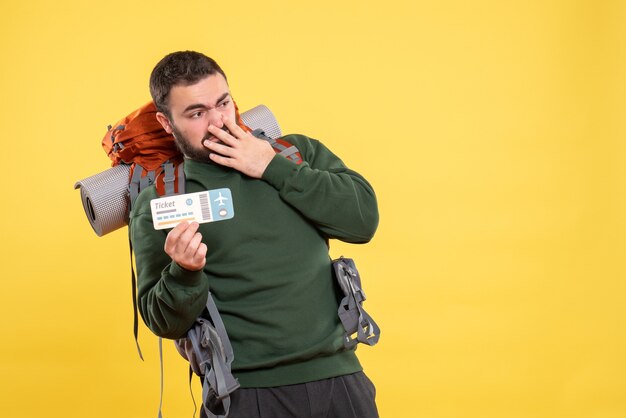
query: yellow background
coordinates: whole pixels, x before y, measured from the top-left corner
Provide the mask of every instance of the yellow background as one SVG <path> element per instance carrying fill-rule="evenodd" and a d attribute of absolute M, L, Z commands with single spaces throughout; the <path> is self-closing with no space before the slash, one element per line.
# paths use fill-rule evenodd
<path fill-rule="evenodd" d="M 361 270 L 369 298 L 365 305 L 384 330 L 379 346 L 359 348 L 366 371 L 377 385 L 381 417 L 474 418 L 626 418 L 625 185 L 626 5 L 622 1 L 368 0 L 292 2 L 286 0 L 149 2 L 116 0 L 103 2 L 33 0 L 25 2 L 2 2 L 0 17 L 1 236 L 0 357 L 0 417 L 156 417 L 159 389 L 157 341 L 142 325 L 140 337 L 146 361 L 138 360 L 132 336 L 132 306 L 126 229 L 98 239 L 87 223 L 74 182 L 108 168 L 109 162 L 99 145 L 106 127 L 149 99 L 147 80 L 152 67 L 166 52 L 194 48 L 216 58 L 228 74 L 233 94 L 243 110 L 263 102 L 274 111 L 285 132 L 299 132 L 320 139 L 372 182 L 380 198 L 381 224 L 375 240 L 366 246 L 333 245 L 332 254 L 355 257 Z M 166 343 L 164 411 L 166 418 L 191 416 L 192 406 L 186 385 L 187 367 Z"/>

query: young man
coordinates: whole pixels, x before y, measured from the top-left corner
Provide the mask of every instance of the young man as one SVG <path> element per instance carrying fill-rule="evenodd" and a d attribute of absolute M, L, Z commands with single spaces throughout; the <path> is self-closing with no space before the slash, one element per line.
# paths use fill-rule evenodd
<path fill-rule="evenodd" d="M 137 199 L 131 214 L 130 226 L 138 273 L 138 296 L 141 315 L 149 328 L 157 335 L 174 339 L 183 337 L 199 315 L 207 315 L 204 309 L 210 289 L 226 328 L 234 351 L 233 374 L 242 386 L 231 395 L 230 418 L 320 417 L 355 418 L 377 417 L 374 386 L 364 374 L 354 351 L 344 349 L 342 325 L 337 315 L 339 291 L 333 276 L 327 242 L 331 238 L 353 243 L 366 243 L 372 238 L 378 223 L 377 203 L 373 189 L 363 177 L 346 167 L 343 162 L 319 142 L 301 135 L 289 135 L 283 138 L 298 148 L 304 162 L 298 164 L 276 153 L 268 142 L 256 138 L 237 124 L 234 104 L 224 72 L 213 60 L 197 52 L 175 52 L 162 59 L 153 70 L 150 80 L 150 90 L 158 111 L 157 117 L 165 130 L 173 135 L 185 159 L 186 193 L 226 188 L 230 189 L 234 213 L 233 219 L 202 224 L 182 223 L 169 231 L 153 229 L 149 200 L 159 197 L 153 187 L 144 190 Z"/>

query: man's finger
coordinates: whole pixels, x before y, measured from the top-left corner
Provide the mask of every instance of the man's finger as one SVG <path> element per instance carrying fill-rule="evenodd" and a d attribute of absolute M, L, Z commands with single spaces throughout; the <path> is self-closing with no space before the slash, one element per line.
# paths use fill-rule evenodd
<path fill-rule="evenodd" d="M 167 253 L 169 250 L 173 250 L 181 235 L 186 231 L 189 226 L 189 222 L 181 222 L 175 227 L 167 234 L 165 244 L 165 249 Z"/>
<path fill-rule="evenodd" d="M 203 267 L 206 262 L 206 255 L 208 251 L 208 248 L 206 244 L 202 243 L 198 246 L 198 248 L 194 257 L 194 261 L 195 261 Z"/>
<path fill-rule="evenodd" d="M 237 139 L 230 134 L 224 130 L 217 127 L 213 125 L 208 125 L 208 132 L 221 141 L 226 145 L 233 146 L 237 143 Z"/>
<path fill-rule="evenodd" d="M 223 166 L 234 168 L 235 164 L 235 159 L 233 158 L 225 157 L 216 153 L 211 153 L 209 156 L 210 159 L 216 163 Z"/>
<path fill-rule="evenodd" d="M 200 244 L 201 244 L 202 236 L 199 232 L 196 232 L 189 242 L 185 251 L 191 258 L 195 257 L 195 255 Z"/>
<path fill-rule="evenodd" d="M 182 253 L 186 252 L 189 245 L 191 241 L 195 235 L 200 225 L 196 222 L 191 222 L 187 228 L 180 236 L 177 241 L 177 250 Z"/>
<path fill-rule="evenodd" d="M 226 117 L 223 117 L 222 120 L 223 122 L 229 130 L 231 134 L 232 135 L 236 138 L 239 139 L 243 139 L 243 137 L 248 133 L 242 129 L 239 125 L 237 125 L 235 121 L 230 119 Z"/>
<path fill-rule="evenodd" d="M 166 252 L 168 249 L 172 252 L 181 254 L 185 252 L 190 242 L 197 230 L 199 226 L 197 222 L 191 222 L 183 228 L 181 228 L 182 232 L 169 238 L 169 243 L 166 237 Z"/>
<path fill-rule="evenodd" d="M 203 142 L 203 146 L 208 149 L 214 152 L 215 153 L 226 156 L 230 156 L 229 157 L 233 155 L 233 147 L 226 145 L 206 140 Z"/>

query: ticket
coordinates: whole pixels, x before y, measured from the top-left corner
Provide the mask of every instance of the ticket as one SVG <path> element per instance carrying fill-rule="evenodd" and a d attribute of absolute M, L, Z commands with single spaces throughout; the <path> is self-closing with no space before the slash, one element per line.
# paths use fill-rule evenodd
<path fill-rule="evenodd" d="M 234 211 L 231 192 L 229 188 L 222 188 L 208 191 L 163 197 L 151 200 L 151 208 L 154 228 L 158 230 L 161 229 L 172 228 L 182 222 L 189 222 L 194 221 L 199 223 L 203 223 L 219 221 L 230 219 L 234 217 Z"/>

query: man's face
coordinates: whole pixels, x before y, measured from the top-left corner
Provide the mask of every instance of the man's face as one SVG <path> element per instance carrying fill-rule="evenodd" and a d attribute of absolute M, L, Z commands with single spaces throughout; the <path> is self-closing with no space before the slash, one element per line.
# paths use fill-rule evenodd
<path fill-rule="evenodd" d="M 220 73 L 209 76 L 192 85 L 176 85 L 170 90 L 168 102 L 171 118 L 167 118 L 163 113 L 157 113 L 157 118 L 167 132 L 174 135 L 177 145 L 186 157 L 199 161 L 208 162 L 210 151 L 202 145 L 204 140 L 219 141 L 207 131 L 208 126 L 213 125 L 221 129 L 226 129 L 223 122 L 223 116 L 235 122 L 235 107 L 226 80 Z"/>

